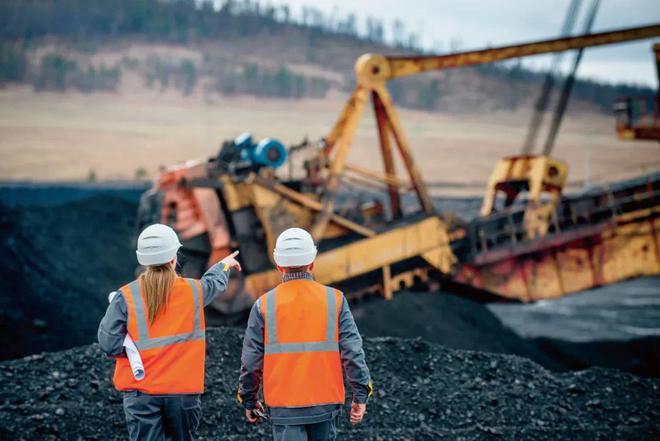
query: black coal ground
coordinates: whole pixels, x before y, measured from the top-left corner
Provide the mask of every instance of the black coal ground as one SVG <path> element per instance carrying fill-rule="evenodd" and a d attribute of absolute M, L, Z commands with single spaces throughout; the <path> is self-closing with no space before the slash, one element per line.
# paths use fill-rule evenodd
<path fill-rule="evenodd" d="M 621 440 L 655 440 L 660 438 L 660 380 L 640 377 L 609 369 L 593 368 L 578 373 L 554 374 L 526 359 L 515 356 L 448 349 L 419 339 L 385 338 L 366 339 L 365 348 L 376 390 L 363 425 L 351 429 L 342 415 L 340 440 L 557 440 L 561 439 L 582 440 L 612 439 Z M 112 361 L 103 357 L 97 345 L 89 345 L 55 353 L 42 354 L 0 363 L 0 375 L 3 386 L 0 399 L 0 440 L 124 440 L 126 436 L 120 397 L 110 383 Z M 208 330 L 207 391 L 203 398 L 203 420 L 200 426 L 200 440 L 223 439 L 263 439 L 269 426 L 247 426 L 242 411 L 233 399 L 237 382 L 242 334 L 240 330 L 231 328 L 213 328 Z"/>
<path fill-rule="evenodd" d="M 134 253 L 131 242 L 134 230 L 136 204 L 119 197 L 98 195 L 88 198 L 57 205 L 9 206 L 0 205 L 0 331 L 3 343 L 0 349 L 0 359 L 9 359 L 47 350 L 57 350 L 94 341 L 95 330 L 107 306 L 107 295 L 124 281 L 129 281 L 134 269 Z"/>
<path fill-rule="evenodd" d="M 506 326 L 484 305 L 442 291 L 438 292 L 400 292 L 390 301 L 374 298 L 352 305 L 352 310 L 361 333 L 370 337 L 384 336 L 407 337 L 416 337 L 451 348 L 512 354 L 526 357 L 553 371 L 579 370 L 592 366 L 610 367 L 646 376 L 660 377 L 660 337 L 647 337 L 622 341 L 608 341 L 572 342 L 549 338 L 522 338 Z"/>
<path fill-rule="evenodd" d="M 107 293 L 133 278 L 135 260 L 131 240 L 134 234 L 134 219 L 141 187 L 130 192 L 122 187 L 120 196 L 93 188 L 88 196 L 44 205 L 43 199 L 51 199 L 62 191 L 43 188 L 39 191 L 19 188 L 21 205 L 9 197 L 10 206 L 0 206 L 0 333 L 3 343 L 0 347 L 0 359 L 10 359 L 44 351 L 54 351 L 95 341 L 96 329 L 107 304 Z M 658 375 L 657 349 L 660 339 L 654 338 L 618 343 L 598 342 L 579 344 L 549 340 L 538 341 L 522 339 L 508 329 L 483 305 L 441 292 L 398 294 L 391 303 L 373 298 L 352 306 L 362 333 L 368 336 L 418 337 L 453 348 L 516 354 L 527 357 L 552 370 L 580 369 L 595 365 L 618 368 L 645 375 Z M 449 211 L 457 204 L 449 200 L 443 202 Z"/>
<path fill-rule="evenodd" d="M 460 349 L 514 354 L 527 357 L 552 370 L 564 370 L 567 366 L 548 356 L 504 326 L 485 306 L 457 296 L 442 292 L 417 293 L 411 292 L 397 293 L 391 301 L 373 298 L 352 306 L 352 311 L 361 333 L 369 337 L 388 336 L 409 338 L 416 337 L 454 349 Z"/>

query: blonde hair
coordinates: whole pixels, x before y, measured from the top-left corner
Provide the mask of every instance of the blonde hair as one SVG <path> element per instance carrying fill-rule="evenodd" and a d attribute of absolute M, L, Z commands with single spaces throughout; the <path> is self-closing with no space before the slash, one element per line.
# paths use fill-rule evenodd
<path fill-rule="evenodd" d="M 161 265 L 148 266 L 145 272 L 140 276 L 141 286 L 145 296 L 149 323 L 152 324 L 159 313 L 168 306 L 169 294 L 173 287 L 177 276 L 173 266 L 169 263 Z"/>

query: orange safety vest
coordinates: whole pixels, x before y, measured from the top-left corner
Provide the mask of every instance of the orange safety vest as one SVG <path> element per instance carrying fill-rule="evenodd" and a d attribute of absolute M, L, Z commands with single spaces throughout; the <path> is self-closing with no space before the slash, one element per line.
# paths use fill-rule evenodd
<path fill-rule="evenodd" d="M 205 346 L 205 320 L 203 310 L 202 288 L 199 281 L 177 277 L 173 288 L 169 295 L 167 307 L 161 311 L 152 324 L 148 323 L 148 313 L 145 299 L 137 280 L 121 288 L 128 309 L 127 330 L 134 342 L 143 361 L 145 376 L 143 380 L 137 381 L 134 377 L 127 358 L 117 358 L 113 381 L 117 390 L 136 390 L 149 394 L 198 394 L 204 392 Z"/>
<path fill-rule="evenodd" d="M 299 407 L 329 404 L 344 404 L 345 394 L 339 348 L 339 315 L 342 302 L 342 295 L 340 291 L 309 280 L 295 280 L 281 284 L 260 298 L 260 308 L 265 324 L 263 386 L 264 398 L 267 405 L 273 407 Z"/>

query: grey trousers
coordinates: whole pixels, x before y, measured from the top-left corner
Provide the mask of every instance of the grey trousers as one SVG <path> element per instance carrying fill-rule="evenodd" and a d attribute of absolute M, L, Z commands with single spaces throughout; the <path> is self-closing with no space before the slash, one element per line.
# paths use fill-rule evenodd
<path fill-rule="evenodd" d="M 137 392 L 125 392 L 123 399 L 123 403 L 129 435 L 131 441 L 193 441 L 198 427 L 201 415 L 200 395 L 150 395 Z"/>
<path fill-rule="evenodd" d="M 274 441 L 335 441 L 337 433 L 335 418 L 322 422 L 313 424 L 299 425 L 279 425 L 273 424 L 273 437 Z"/>

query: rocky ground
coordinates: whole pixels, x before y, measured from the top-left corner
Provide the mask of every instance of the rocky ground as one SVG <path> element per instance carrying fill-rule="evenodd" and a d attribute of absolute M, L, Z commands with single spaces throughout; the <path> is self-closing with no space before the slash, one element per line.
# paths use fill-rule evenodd
<path fill-rule="evenodd" d="M 660 438 L 660 381 L 611 370 L 596 368 L 577 373 L 553 374 L 536 364 L 521 357 L 450 349 L 418 339 L 388 338 L 366 339 L 365 349 L 376 388 L 364 424 L 353 430 L 342 416 L 340 439 L 347 440 L 589 440 L 655 440 Z M 0 398 L 0 440 L 125 440 L 126 434 L 119 394 L 113 390 L 110 380 L 112 362 L 104 358 L 95 344 L 55 353 L 48 353 L 0 363 L 0 376 L 3 386 Z M 200 427 L 200 440 L 223 439 L 232 440 L 263 439 L 267 426 L 252 427 L 245 423 L 242 412 L 233 399 L 237 382 L 242 334 L 240 330 L 229 328 L 216 328 L 208 330 L 207 391 L 203 398 L 203 421 Z"/>

